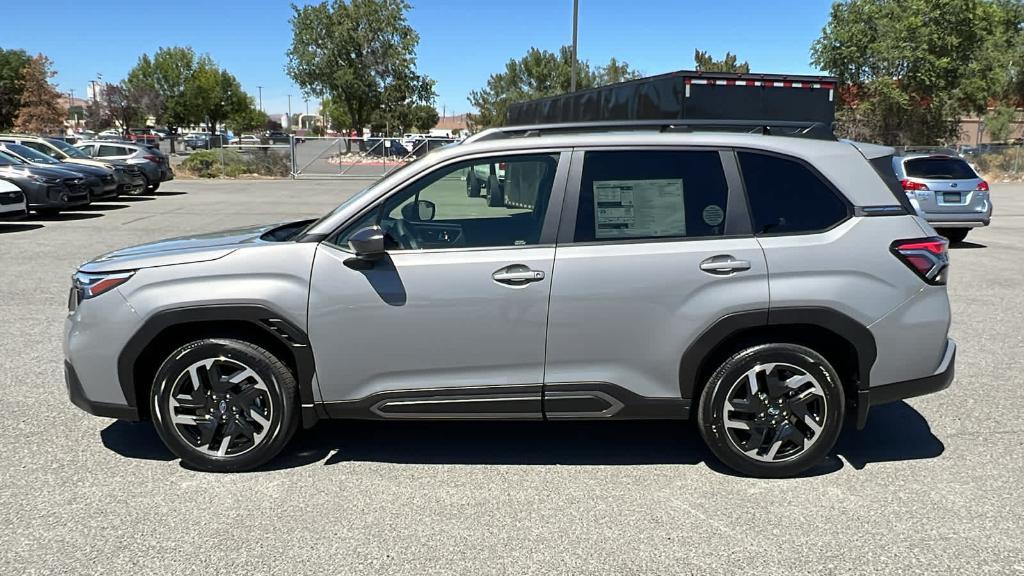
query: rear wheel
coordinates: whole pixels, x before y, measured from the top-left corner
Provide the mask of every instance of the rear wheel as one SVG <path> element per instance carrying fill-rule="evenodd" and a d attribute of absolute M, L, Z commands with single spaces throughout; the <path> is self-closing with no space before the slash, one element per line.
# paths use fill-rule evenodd
<path fill-rule="evenodd" d="M 698 417 L 700 430 L 711 451 L 725 464 L 743 474 L 759 477 L 786 477 L 796 475 L 821 462 L 835 444 L 841 429 L 844 412 L 844 396 L 838 376 L 826 359 L 809 348 L 790 344 L 765 344 L 741 350 L 724 362 L 712 376 L 701 395 Z"/>
<path fill-rule="evenodd" d="M 159 188 L 161 184 L 162 183 L 158 182 L 157 183 L 149 185 L 146 187 L 147 192 L 156 192 Z"/>
<path fill-rule="evenodd" d="M 940 235 L 948 239 L 951 244 L 956 244 L 964 241 L 968 234 L 970 229 L 968 228 L 940 228 L 936 230 Z"/>
<path fill-rule="evenodd" d="M 164 443 L 185 462 L 199 469 L 220 472 L 248 470 L 263 464 L 279 453 L 297 428 L 296 384 L 294 376 L 282 361 L 266 350 L 247 342 L 231 339 L 203 339 L 186 344 L 171 354 L 159 368 L 151 390 L 150 399 L 155 427 Z"/>

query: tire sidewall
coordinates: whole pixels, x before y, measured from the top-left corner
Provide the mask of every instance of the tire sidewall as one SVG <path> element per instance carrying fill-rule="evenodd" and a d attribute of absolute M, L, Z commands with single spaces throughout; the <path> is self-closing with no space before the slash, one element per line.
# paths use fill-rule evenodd
<path fill-rule="evenodd" d="M 155 377 L 149 398 L 155 428 L 163 441 L 182 461 L 201 470 L 223 472 L 247 470 L 256 467 L 275 456 L 289 440 L 297 425 L 294 377 L 287 370 L 273 365 L 274 357 L 268 352 L 245 342 L 228 339 L 205 339 L 186 344 L 171 354 L 159 368 Z M 168 399 L 174 383 L 184 370 L 199 360 L 222 357 L 238 361 L 256 371 L 265 383 L 272 402 L 271 431 L 261 444 L 242 454 L 222 457 L 198 450 L 181 438 L 171 423 Z"/>
<path fill-rule="evenodd" d="M 724 362 L 712 376 L 702 392 L 698 414 L 698 422 L 701 433 L 712 452 L 727 465 L 745 475 L 760 477 L 786 477 L 796 475 L 822 462 L 834 446 L 842 429 L 845 406 L 845 399 L 842 385 L 835 371 L 825 358 L 807 347 L 790 344 L 766 344 L 748 348 L 737 353 Z M 825 424 L 822 428 L 821 437 L 804 452 L 792 460 L 776 463 L 763 462 L 752 459 L 739 450 L 729 438 L 725 428 L 723 414 L 725 401 L 732 385 L 748 371 L 757 365 L 777 362 L 794 365 L 805 371 L 816 379 L 824 391 L 826 400 Z"/>

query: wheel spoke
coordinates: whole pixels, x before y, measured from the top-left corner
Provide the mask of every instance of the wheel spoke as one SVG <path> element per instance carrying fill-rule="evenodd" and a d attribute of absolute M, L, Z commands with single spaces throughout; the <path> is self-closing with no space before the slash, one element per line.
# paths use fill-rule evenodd
<path fill-rule="evenodd" d="M 259 408 L 255 407 L 251 407 L 246 415 L 258 424 L 265 430 L 269 426 L 270 422 L 263 414 Z"/>
<path fill-rule="evenodd" d="M 761 448 L 764 443 L 768 430 L 767 425 L 752 423 L 749 429 L 750 435 L 748 439 L 740 446 L 741 450 L 750 454 L 756 454 Z"/>
<path fill-rule="evenodd" d="M 225 456 L 232 440 L 233 436 L 225 435 L 222 440 L 218 449 L 217 454 L 220 456 Z"/>
<path fill-rule="evenodd" d="M 211 443 L 219 425 L 217 421 L 213 419 L 209 419 L 204 421 L 197 421 L 197 425 L 199 430 L 199 437 L 198 446 L 206 446 Z"/>
<path fill-rule="evenodd" d="M 228 381 L 232 384 L 238 384 L 248 378 L 255 376 L 255 372 L 248 368 L 247 368 L 232 376 Z"/>

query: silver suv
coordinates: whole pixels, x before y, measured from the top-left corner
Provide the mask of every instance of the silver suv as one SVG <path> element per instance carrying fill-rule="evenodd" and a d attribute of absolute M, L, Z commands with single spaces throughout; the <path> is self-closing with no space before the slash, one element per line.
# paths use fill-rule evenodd
<path fill-rule="evenodd" d="M 190 465 L 211 471 L 235 471 L 256 467 L 280 452 L 299 425 L 309 427 L 322 418 L 564 420 L 693 419 L 715 455 L 740 473 L 766 477 L 790 476 L 819 463 L 832 448 L 845 421 L 862 428 L 873 405 L 944 389 L 952 381 L 956 344 L 948 338 L 947 244 L 909 205 L 895 180 L 888 187 L 875 166 L 891 167 L 892 149 L 819 139 L 693 131 L 677 126 L 625 131 L 570 125 L 493 130 L 410 162 L 318 219 L 176 239 L 115 251 L 83 265 L 74 276 L 65 331 L 66 379 L 71 401 L 92 414 L 130 420 L 150 419 L 169 448 Z M 492 177 L 485 197 L 467 192 L 466 179 L 500 165 L 505 178 Z"/>
<path fill-rule="evenodd" d="M 954 243 L 963 242 L 971 228 L 989 225 L 992 214 L 992 207 L 988 185 L 965 160 L 956 156 L 944 154 L 910 152 L 893 158 L 893 168 L 915 210 L 938 230 L 939 234 L 947 238 Z"/>

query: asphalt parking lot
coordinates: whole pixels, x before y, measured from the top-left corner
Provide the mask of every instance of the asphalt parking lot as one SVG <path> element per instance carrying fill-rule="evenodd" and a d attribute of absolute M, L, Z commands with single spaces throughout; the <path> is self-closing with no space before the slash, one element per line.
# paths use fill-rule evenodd
<path fill-rule="evenodd" d="M 165 237 L 322 214 L 367 182 L 309 181 L 171 181 L 156 196 L 118 200 L 56 217 L 0 225 L 0 446 L 0 574 L 99 573 L 208 574 L 234 573 L 465 574 L 790 573 L 1024 573 L 1024 442 L 1017 399 L 1024 384 L 1024 264 L 1024 185 L 993 184 L 993 226 L 972 232 L 968 243 L 952 251 L 953 336 L 960 341 L 956 381 L 946 392 L 874 409 L 866 431 L 845 433 L 829 463 L 803 478 L 771 481 L 734 477 L 713 462 L 691 425 L 674 423 L 526 423 L 504 424 L 323 423 L 299 436 L 271 468 L 235 476 L 198 473 L 182 467 L 161 444 L 149 424 L 126 424 L 90 416 L 68 403 L 63 385 L 61 343 L 69 277 L 77 264 L 110 249 Z"/>

